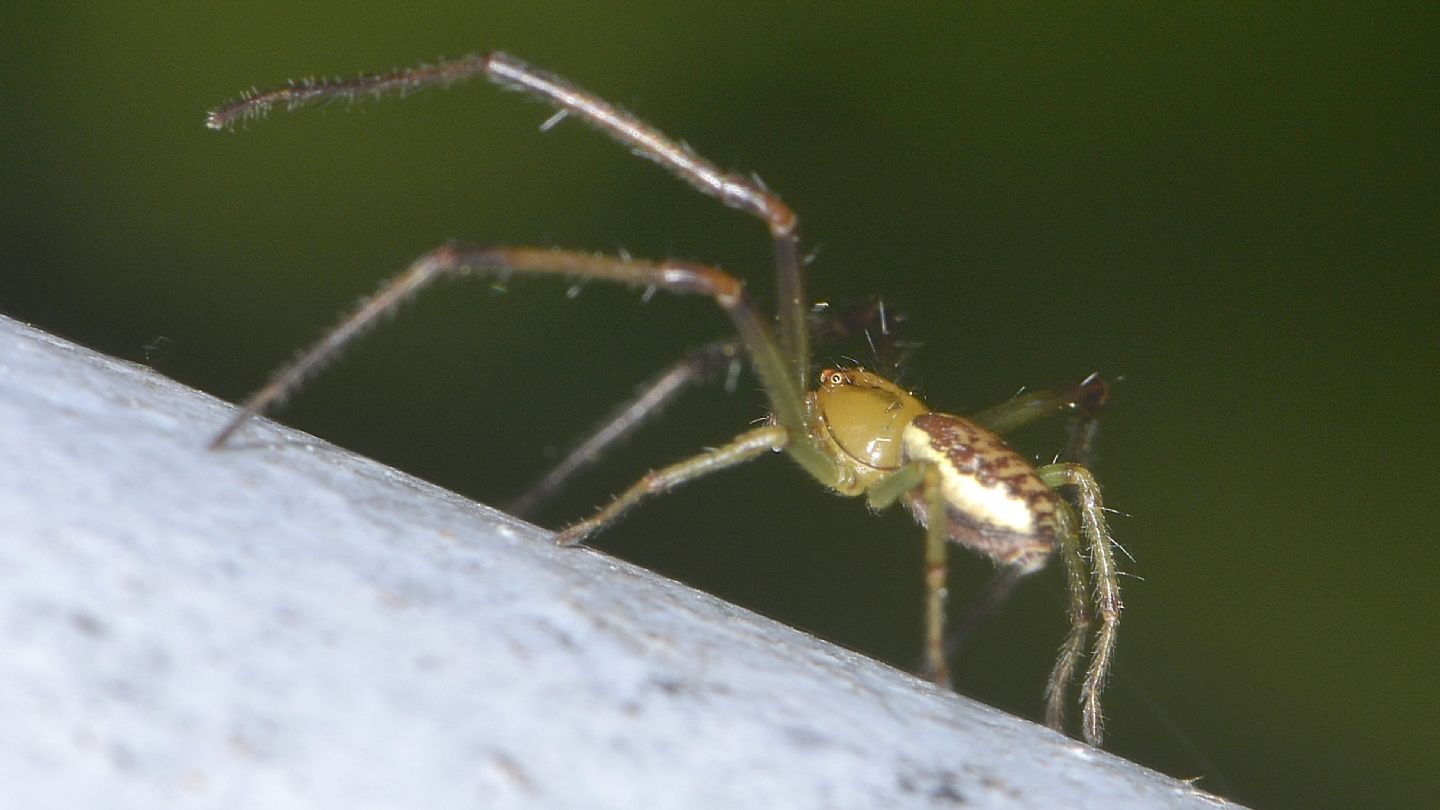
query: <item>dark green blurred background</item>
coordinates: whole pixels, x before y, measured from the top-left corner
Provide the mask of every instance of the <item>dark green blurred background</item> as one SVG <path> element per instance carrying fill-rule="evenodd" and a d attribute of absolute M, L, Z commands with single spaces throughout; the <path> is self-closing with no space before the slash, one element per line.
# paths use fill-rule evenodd
<path fill-rule="evenodd" d="M 504 48 L 630 107 L 727 167 L 758 172 L 801 213 L 816 298 L 844 301 L 878 293 L 908 314 L 907 337 L 924 343 L 904 377 L 938 408 L 964 412 L 1099 370 L 1118 381 L 1098 460 L 1118 539 L 1133 553 L 1107 748 L 1260 808 L 1420 807 L 1436 800 L 1437 501 L 1440 223 L 1437 153 L 1440 29 L 1434 4 L 1359 11 L 1125 9 L 772 3 L 602 8 L 593 3 L 150 4 L 113 2 L 3 11 L 0 311 L 234 400 L 391 273 L 446 238 L 574 247 L 718 262 L 769 291 L 768 245 L 760 225 L 714 204 L 574 123 L 540 135 L 545 109 L 480 84 L 378 104 L 305 111 L 217 134 L 202 127 L 203 111 L 247 88 L 315 74 L 350 74 L 485 49 Z M 502 292 L 472 281 L 421 300 L 298 397 L 280 419 L 485 502 L 504 503 L 544 469 L 549 456 L 683 349 L 726 331 L 711 305 L 592 286 L 570 301 L 561 282 L 524 281 Z M 899 512 L 878 517 L 820 490 L 779 459 L 698 484 L 648 507 L 597 542 L 601 548 L 859 650 L 908 666 L 918 653 L 920 532 Z M 962 691 L 1032 718 L 1064 623 L 1059 576 L 1028 584 L 961 662 Z M 724 440 L 764 412 L 749 382 L 733 395 L 691 396 L 542 517 L 548 526 L 585 512 L 649 467 Z M 1018 437 L 1025 451 L 1047 459 L 1060 445 L 1058 428 Z M 962 556 L 956 593 L 979 588 L 988 564 Z"/>

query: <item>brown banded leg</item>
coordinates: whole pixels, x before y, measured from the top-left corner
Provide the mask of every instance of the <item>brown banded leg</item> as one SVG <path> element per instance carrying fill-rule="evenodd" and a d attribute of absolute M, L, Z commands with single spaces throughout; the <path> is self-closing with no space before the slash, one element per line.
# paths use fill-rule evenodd
<path fill-rule="evenodd" d="M 1082 731 L 1087 743 L 1098 746 L 1103 738 L 1103 714 L 1101 699 L 1107 678 L 1123 604 L 1120 595 L 1119 576 L 1112 549 L 1113 542 L 1106 523 L 1098 484 L 1086 468 L 1075 463 L 1060 463 L 1042 467 L 1037 471 L 1045 483 L 1053 488 L 1070 487 L 1075 491 L 1080 524 L 1078 533 L 1072 523 L 1062 538 L 1062 559 L 1066 566 L 1070 592 L 1071 635 L 1067 639 L 1047 690 L 1050 700 L 1047 717 L 1055 716 L 1053 725 L 1063 722 L 1063 705 L 1057 709 L 1055 701 L 1060 700 L 1073 673 L 1090 624 L 1091 594 L 1087 592 L 1087 580 L 1093 580 L 1093 605 L 1099 619 L 1099 627 L 1081 691 Z M 1090 562 L 1088 578 L 1080 548 L 1082 537 L 1089 550 Z"/>
<path fill-rule="evenodd" d="M 686 482 L 748 461 L 764 453 L 783 449 L 788 441 L 788 431 L 779 425 L 767 425 L 744 433 L 728 444 L 702 453 L 648 474 L 591 517 L 570 526 L 557 534 L 555 540 L 557 544 L 567 546 L 578 544 L 616 520 L 646 497 L 667 492 Z"/>
<path fill-rule="evenodd" d="M 212 447 L 221 447 L 248 418 L 261 413 L 296 390 L 309 377 L 340 354 L 345 347 L 405 301 L 441 277 L 485 272 L 546 274 L 616 282 L 642 289 L 654 288 L 682 294 L 697 294 L 711 297 L 730 318 L 767 393 L 777 421 L 789 430 L 803 431 L 805 423 L 803 393 L 790 378 L 790 368 L 766 322 L 755 313 L 736 278 L 714 268 L 688 263 L 661 263 L 571 251 L 518 247 L 466 248 L 446 245 L 422 256 L 365 302 L 243 404 L 242 409 L 212 442 Z M 797 453 L 800 463 L 832 475 L 828 461 Z"/>
<path fill-rule="evenodd" d="M 225 129 L 240 120 L 261 116 L 277 104 L 291 109 L 308 104 L 339 100 L 353 101 L 395 93 L 401 95 L 431 86 L 443 86 L 480 76 L 503 88 L 522 92 L 556 107 L 562 117 L 574 117 L 658 165 L 702 193 L 765 222 L 774 244 L 778 296 L 777 331 L 792 385 L 802 389 L 807 383 L 809 355 L 805 297 L 794 212 L 757 178 L 723 171 L 688 147 L 641 120 L 559 76 L 543 71 L 505 53 L 493 52 L 348 79 L 308 80 L 245 96 L 211 111 L 205 121 L 211 129 Z"/>

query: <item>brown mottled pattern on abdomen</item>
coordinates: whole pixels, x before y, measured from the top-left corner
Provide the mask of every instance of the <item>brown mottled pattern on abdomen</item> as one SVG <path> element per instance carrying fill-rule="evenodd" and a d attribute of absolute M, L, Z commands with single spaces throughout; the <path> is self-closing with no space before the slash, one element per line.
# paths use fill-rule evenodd
<path fill-rule="evenodd" d="M 902 457 L 905 461 L 925 460 L 939 468 L 947 507 L 950 538 L 1005 565 L 1033 556 L 1037 565 L 1051 554 L 1056 542 L 1058 501 L 1054 492 L 1039 478 L 1032 465 L 991 432 L 964 418 L 947 414 L 929 413 L 916 417 L 904 430 Z M 923 494 L 918 488 L 905 499 L 914 515 L 923 526 L 929 522 Z"/>

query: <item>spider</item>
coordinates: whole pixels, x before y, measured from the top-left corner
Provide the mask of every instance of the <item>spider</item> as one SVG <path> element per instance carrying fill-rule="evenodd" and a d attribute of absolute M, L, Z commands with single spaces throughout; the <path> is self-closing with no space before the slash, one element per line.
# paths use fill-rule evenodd
<path fill-rule="evenodd" d="M 843 496 L 863 496 L 872 511 L 903 502 L 924 529 L 924 671 L 938 686 L 949 687 L 945 610 L 948 545 L 954 543 L 990 558 L 998 568 L 992 583 L 960 627 L 967 631 L 1020 581 L 1058 555 L 1065 569 L 1070 625 L 1045 689 L 1047 725 L 1063 731 L 1068 691 L 1099 615 L 1080 695 L 1083 737 L 1094 746 L 1102 742 L 1102 700 L 1121 610 L 1118 577 L 1099 487 L 1089 470 L 1076 459 L 1035 466 L 1005 444 L 999 434 L 1049 415 L 1074 414 L 1070 456 L 1083 461 L 1094 430 L 1094 415 L 1106 397 L 1106 383 L 1095 375 L 1076 385 L 1023 395 L 969 418 L 940 413 L 882 375 L 857 367 L 812 371 L 809 323 L 795 213 L 756 178 L 724 172 L 685 145 L 589 92 L 503 53 L 493 52 L 352 79 L 310 80 L 244 96 L 209 112 L 206 126 L 221 130 L 282 104 L 291 109 L 312 103 L 396 94 L 481 76 L 502 88 L 519 91 L 556 108 L 555 118 L 575 117 L 705 194 L 764 222 L 773 243 L 778 302 L 773 319 L 757 310 L 739 279 L 715 267 L 687 262 L 646 260 L 571 250 L 446 244 L 419 257 L 255 393 L 210 444 L 219 449 L 248 421 L 285 398 L 358 336 L 439 277 L 528 273 L 617 282 L 635 288 L 709 297 L 728 316 L 737 336 L 725 345 L 753 369 L 768 400 L 769 418 L 725 444 L 649 473 L 594 514 L 559 531 L 554 541 L 566 547 L 582 543 L 648 497 L 729 467 L 781 450 L 822 485 Z"/>

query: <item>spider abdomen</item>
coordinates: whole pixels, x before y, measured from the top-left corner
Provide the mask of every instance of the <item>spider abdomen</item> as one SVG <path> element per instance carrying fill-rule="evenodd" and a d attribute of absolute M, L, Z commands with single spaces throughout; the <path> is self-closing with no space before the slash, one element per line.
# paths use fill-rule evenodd
<path fill-rule="evenodd" d="M 990 431 L 960 416 L 931 412 L 914 417 L 902 433 L 902 460 L 928 462 L 938 471 L 952 540 L 986 555 L 1002 565 L 1017 563 L 1038 568 L 1056 548 L 1058 497 L 1039 477 L 1033 466 Z M 920 488 L 905 499 L 916 519 L 923 525 L 928 525 L 928 511 Z"/>

